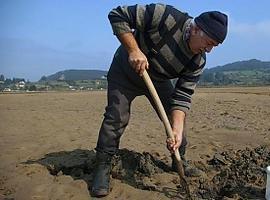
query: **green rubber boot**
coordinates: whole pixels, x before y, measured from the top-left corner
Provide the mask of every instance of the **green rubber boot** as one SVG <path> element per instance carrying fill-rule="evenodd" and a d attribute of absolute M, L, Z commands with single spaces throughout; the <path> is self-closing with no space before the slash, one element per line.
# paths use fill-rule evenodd
<path fill-rule="evenodd" d="M 99 152 L 97 152 L 96 155 L 96 166 L 95 166 L 93 179 L 91 193 L 92 191 L 92 196 L 97 197 L 101 197 L 106 196 L 109 194 L 110 190 L 110 181 L 111 163 L 112 155 L 111 155 L 107 153 Z"/>

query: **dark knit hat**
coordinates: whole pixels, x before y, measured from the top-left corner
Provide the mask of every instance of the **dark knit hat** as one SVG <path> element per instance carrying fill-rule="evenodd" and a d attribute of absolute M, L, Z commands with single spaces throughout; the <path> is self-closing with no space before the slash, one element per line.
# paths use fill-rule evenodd
<path fill-rule="evenodd" d="M 207 12 L 204 12 L 194 19 L 197 26 L 201 29 L 210 37 L 216 41 L 220 43 L 222 43 L 223 42 L 225 38 L 227 33 L 227 29 L 228 19 L 227 15 L 218 11 L 211 11 Z"/>

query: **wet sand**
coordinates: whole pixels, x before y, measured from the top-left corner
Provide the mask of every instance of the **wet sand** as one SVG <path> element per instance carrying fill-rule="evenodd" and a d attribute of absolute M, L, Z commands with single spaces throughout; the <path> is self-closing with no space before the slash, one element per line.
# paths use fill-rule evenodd
<path fill-rule="evenodd" d="M 36 200 L 77 199 L 91 199 L 88 189 L 91 185 L 91 160 L 94 154 L 91 153 L 95 146 L 106 103 L 106 91 L 97 91 L 95 92 L 64 92 L 13 94 L 0 94 L 0 199 Z M 259 88 L 199 88 L 194 95 L 192 109 L 188 117 L 188 137 L 189 141 L 187 153 L 188 160 L 205 165 L 216 155 L 225 151 L 234 152 L 248 148 L 254 149 L 259 146 L 270 147 L 270 87 L 263 87 Z M 132 113 L 129 125 L 121 141 L 120 147 L 138 154 L 145 152 L 161 161 L 166 165 L 170 166 L 170 155 L 165 146 L 165 133 L 162 124 L 145 97 L 137 97 L 132 105 Z M 113 189 L 109 196 L 103 199 L 177 199 L 177 174 L 169 172 L 161 172 L 149 177 L 151 185 L 154 179 L 159 184 L 158 188 L 140 188 L 130 182 L 125 181 L 116 175 L 112 180 Z M 49 166 L 50 162 L 40 162 L 50 158 L 54 159 L 54 165 L 57 161 L 59 169 L 54 173 Z M 72 170 L 76 168 L 85 170 Z"/>

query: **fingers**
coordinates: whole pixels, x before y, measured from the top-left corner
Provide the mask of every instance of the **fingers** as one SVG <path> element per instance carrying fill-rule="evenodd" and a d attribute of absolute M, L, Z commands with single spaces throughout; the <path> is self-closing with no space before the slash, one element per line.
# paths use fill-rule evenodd
<path fill-rule="evenodd" d="M 175 140 L 171 138 L 168 138 L 166 141 L 167 145 L 167 149 L 172 153 L 174 153 L 174 150 Z"/>
<path fill-rule="evenodd" d="M 182 139 L 181 135 L 177 134 L 176 136 L 175 134 L 175 139 L 169 138 L 166 140 L 167 144 L 167 149 L 172 153 L 173 153 L 180 147 L 182 140 Z"/>
<path fill-rule="evenodd" d="M 140 77 L 141 75 L 142 77 L 144 70 L 148 69 L 148 64 L 147 60 L 143 62 L 142 62 L 139 69 L 137 73 L 139 73 Z"/>
<path fill-rule="evenodd" d="M 132 67 L 135 71 L 137 73 L 139 73 L 140 69 L 140 61 L 138 60 L 131 60 L 130 63 Z"/>
<path fill-rule="evenodd" d="M 141 76 L 143 75 L 144 70 L 149 68 L 149 64 L 147 59 L 145 55 L 140 51 L 135 51 L 137 52 L 132 52 L 129 56 L 129 63 L 130 63 L 132 67 L 135 71 L 137 73 Z"/>
<path fill-rule="evenodd" d="M 144 61 L 138 60 L 131 62 L 131 64 L 136 73 L 138 73 L 141 77 L 145 69 L 148 69 L 149 65 L 147 61 L 148 60 L 142 60 Z"/>
<path fill-rule="evenodd" d="M 167 138 L 166 143 L 167 143 L 167 147 L 170 149 L 172 149 L 174 144 L 174 140 L 171 138 Z"/>

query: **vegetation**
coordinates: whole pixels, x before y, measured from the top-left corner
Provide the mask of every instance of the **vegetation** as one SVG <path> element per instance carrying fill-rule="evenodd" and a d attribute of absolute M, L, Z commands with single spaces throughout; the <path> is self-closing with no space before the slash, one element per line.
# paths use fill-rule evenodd
<path fill-rule="evenodd" d="M 239 85 L 240 86 L 251 86 L 270 85 L 270 62 L 264 62 L 254 59 L 251 60 L 238 62 L 229 64 L 222 66 L 215 67 L 210 69 L 206 69 L 203 73 L 200 80 L 199 85 L 204 86 L 228 86 L 230 85 L 235 86 Z"/>
<path fill-rule="evenodd" d="M 41 90 L 99 90 L 106 89 L 107 87 L 107 82 L 106 77 L 107 71 L 97 70 L 64 70 L 66 71 L 61 71 L 47 77 L 46 76 L 42 76 L 40 80 L 37 83 L 37 87 Z"/>
<path fill-rule="evenodd" d="M 40 81 L 36 84 L 40 91 L 41 90 L 84 90 L 100 90 L 107 89 L 107 80 L 105 79 L 98 79 L 96 80 L 77 80 L 73 81 L 65 80 L 59 80 L 53 81 L 55 80 L 47 81 Z"/>
<path fill-rule="evenodd" d="M 14 90 L 24 90 L 26 84 L 30 84 L 30 83 L 28 80 L 26 83 L 25 79 L 21 78 L 12 78 L 14 79 L 7 78 L 5 79 L 4 75 L 0 75 L 0 91 L 4 91 L 5 89 L 5 91 Z"/>
<path fill-rule="evenodd" d="M 27 81 L 26 83 L 24 79 L 17 78 L 9 79 L 5 79 L 4 75 L 0 75 L 0 91 L 8 92 L 13 91 L 48 91 L 52 90 L 56 91 L 77 90 L 102 90 L 107 88 L 107 82 L 106 77 L 107 71 L 95 70 L 67 70 L 65 71 L 61 71 L 47 77 L 43 75 L 38 82 L 31 82 Z"/>

